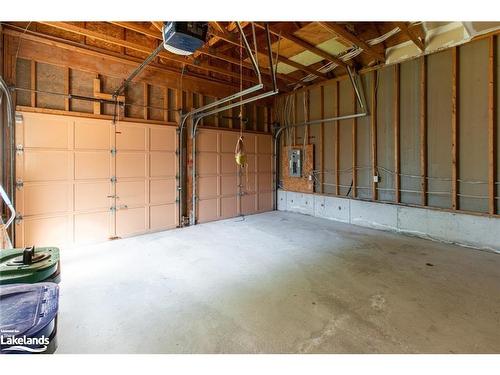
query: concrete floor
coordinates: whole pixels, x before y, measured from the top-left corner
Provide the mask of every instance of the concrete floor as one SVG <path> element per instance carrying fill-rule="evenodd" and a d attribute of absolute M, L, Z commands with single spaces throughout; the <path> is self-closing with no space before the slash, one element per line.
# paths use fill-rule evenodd
<path fill-rule="evenodd" d="M 500 255 L 396 234 L 357 227 L 293 213 L 271 212 L 238 219 L 234 219 L 63 251 L 58 342 L 58 353 L 481 353 L 500 352 Z"/>

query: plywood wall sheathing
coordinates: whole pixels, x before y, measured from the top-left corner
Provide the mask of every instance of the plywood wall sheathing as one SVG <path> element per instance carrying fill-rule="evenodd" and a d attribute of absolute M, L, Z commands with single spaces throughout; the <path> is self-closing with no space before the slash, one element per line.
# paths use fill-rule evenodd
<path fill-rule="evenodd" d="M 281 187 L 285 190 L 310 193 L 314 192 L 314 179 L 308 178 L 313 174 L 314 164 L 314 147 L 311 143 L 307 145 L 299 145 L 284 147 L 281 152 L 281 177 L 280 175 L 281 183 Z M 300 149 L 302 153 L 302 177 L 289 177 L 288 151 L 292 149 Z"/>

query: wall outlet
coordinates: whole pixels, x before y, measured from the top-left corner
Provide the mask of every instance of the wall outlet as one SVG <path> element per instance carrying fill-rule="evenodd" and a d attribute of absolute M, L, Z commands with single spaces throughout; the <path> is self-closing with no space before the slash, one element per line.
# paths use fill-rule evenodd
<path fill-rule="evenodd" d="M 378 183 L 379 181 L 379 176 L 378 175 L 374 175 L 373 177 L 373 181 L 374 183 Z"/>

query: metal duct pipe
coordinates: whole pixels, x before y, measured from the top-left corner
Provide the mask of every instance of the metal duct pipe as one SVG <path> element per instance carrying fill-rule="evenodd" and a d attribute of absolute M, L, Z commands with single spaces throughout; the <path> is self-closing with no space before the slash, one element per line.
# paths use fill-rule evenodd
<path fill-rule="evenodd" d="M 14 113 L 15 109 L 10 90 L 8 86 L 4 80 L 2 76 L 0 76 L 0 88 L 5 95 L 7 106 L 7 125 L 9 129 L 9 150 L 10 154 L 9 173 L 9 185 L 8 187 L 10 191 L 10 201 L 12 208 L 14 207 L 15 197 L 14 179 L 15 157 L 15 118 Z M 14 241 L 14 232 L 12 229 L 11 234 L 11 240 Z"/>
<path fill-rule="evenodd" d="M 273 196 L 273 209 L 277 210 L 277 199 L 279 175 L 278 174 L 278 163 L 279 157 L 278 153 L 280 136 L 285 129 L 303 127 L 309 125 L 314 125 L 327 122 L 333 122 L 350 119 L 363 117 L 369 114 L 366 107 L 363 86 L 359 81 L 354 78 L 349 68 L 348 69 L 349 76 L 357 97 L 357 99 L 363 112 L 355 114 L 340 116 L 329 118 L 288 125 L 279 128 L 274 135 L 273 158 L 274 193 Z"/>

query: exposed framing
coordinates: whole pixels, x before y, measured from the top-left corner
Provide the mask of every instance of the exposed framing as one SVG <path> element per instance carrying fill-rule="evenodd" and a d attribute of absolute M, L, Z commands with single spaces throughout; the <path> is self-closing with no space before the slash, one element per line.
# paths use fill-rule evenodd
<path fill-rule="evenodd" d="M 377 201 L 378 197 L 377 182 L 375 182 L 375 176 L 378 176 L 377 163 L 377 93 L 376 91 L 378 75 L 377 77 L 377 71 L 373 70 L 372 74 L 371 97 L 371 114 L 370 118 L 371 134 L 371 168 L 372 174 L 371 178 L 372 182 L 372 200 Z"/>
<path fill-rule="evenodd" d="M 421 205 L 425 207 L 428 201 L 427 192 L 428 183 L 427 176 L 428 169 L 427 162 L 428 157 L 427 156 L 427 59 L 425 55 L 420 58 L 420 130 L 420 163 L 421 179 L 420 183 L 421 187 Z"/>
<path fill-rule="evenodd" d="M 451 205 L 453 210 L 459 209 L 458 198 L 458 185 L 457 181 L 458 177 L 458 144 L 459 140 L 458 133 L 458 118 L 459 116 L 457 111 L 458 89 L 458 54 L 457 47 L 452 47 L 452 67 L 451 71 L 452 77 L 452 96 L 451 127 L 451 201 Z"/>
<path fill-rule="evenodd" d="M 492 215 L 496 213 L 496 189 L 495 180 L 497 164 L 496 163 L 496 119 L 495 102 L 496 98 L 495 93 L 495 83 L 496 79 L 495 72 L 495 57 L 496 53 L 495 48 L 495 36 L 490 36 L 489 41 L 488 77 L 488 160 L 488 212 Z"/>
<path fill-rule="evenodd" d="M 340 132 L 339 125 L 339 121 L 335 121 L 335 180 L 335 193 L 337 196 L 340 195 L 340 185 L 339 187 L 340 179 L 339 169 L 340 161 L 340 142 L 339 138 Z M 335 98 L 335 117 L 338 117 L 340 112 L 340 82 L 336 80 L 335 85 L 335 89 L 336 93 Z"/>
<path fill-rule="evenodd" d="M 395 202 L 400 204 L 401 198 L 401 194 L 400 189 L 401 181 L 400 158 L 400 65 L 395 63 L 394 68 L 394 114 L 393 125 L 394 147 L 395 185 Z"/>

